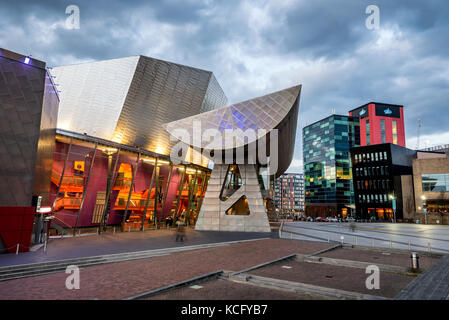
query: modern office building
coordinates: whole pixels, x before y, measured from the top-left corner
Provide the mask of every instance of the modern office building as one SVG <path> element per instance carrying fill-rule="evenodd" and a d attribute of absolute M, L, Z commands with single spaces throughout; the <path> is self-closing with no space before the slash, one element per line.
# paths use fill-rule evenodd
<path fill-rule="evenodd" d="M 307 216 L 326 216 L 345 217 L 351 214 L 354 204 L 354 199 L 350 153 L 350 149 L 360 145 L 360 137 L 359 118 L 355 117 L 339 115 L 333 115 L 307 126 L 303 130 L 303 149 L 304 165 L 305 187 L 305 212 Z"/>
<path fill-rule="evenodd" d="M 415 159 L 413 159 L 413 175 L 414 197 L 416 214 L 413 218 L 420 221 L 422 223 L 449 224 L 449 158 L 447 154 L 435 152 L 426 152 L 418 151 Z M 448 148 L 440 148 L 437 150 L 441 151 Z"/>
<path fill-rule="evenodd" d="M 379 220 L 392 221 L 396 213 L 396 220 L 409 219 L 415 208 L 413 190 L 413 176 L 412 163 L 413 159 L 416 155 L 416 151 L 405 148 L 391 143 L 374 145 L 352 148 L 351 153 L 353 168 L 356 213 L 357 219 L 368 220 Z"/>
<path fill-rule="evenodd" d="M 275 180 L 275 206 L 279 213 L 285 213 L 297 215 L 305 211 L 304 210 L 305 193 L 304 188 L 304 175 L 301 173 L 285 173 Z"/>
<path fill-rule="evenodd" d="M 348 112 L 350 116 L 359 117 L 360 121 L 360 145 L 365 146 L 377 144 L 390 143 L 404 147 L 406 146 L 405 137 L 405 131 L 403 110 L 403 106 L 397 105 L 374 102 L 373 101 Z"/>
<path fill-rule="evenodd" d="M 301 85 L 293 87 L 187 118 L 166 124 L 166 130 L 180 140 L 182 144 L 202 150 L 214 160 L 214 166 L 196 225 L 196 230 L 271 232 L 268 217 L 268 204 L 274 180 L 284 173 L 293 158 Z M 206 132 L 214 137 L 212 146 L 209 139 L 194 139 L 197 129 L 201 127 L 200 138 Z M 226 140 L 229 132 L 238 133 L 230 140 Z"/>

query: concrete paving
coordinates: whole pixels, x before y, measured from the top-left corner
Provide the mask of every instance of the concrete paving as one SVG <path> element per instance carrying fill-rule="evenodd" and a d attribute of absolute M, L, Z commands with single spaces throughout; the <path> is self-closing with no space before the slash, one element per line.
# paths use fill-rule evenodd
<path fill-rule="evenodd" d="M 0 297 L 5 300 L 30 299 L 123 299 L 206 274 L 220 270 L 238 271 L 295 253 L 311 254 L 330 246 L 326 243 L 290 241 L 275 239 L 268 239 L 236 243 L 212 248 L 172 253 L 172 254 L 144 259 L 92 266 L 80 269 L 80 290 L 68 290 L 65 285 L 68 275 L 63 271 L 55 273 L 0 282 Z"/>
<path fill-rule="evenodd" d="M 364 246 L 373 246 L 379 248 L 409 249 L 410 242 L 410 250 L 421 251 L 428 251 L 438 253 L 449 254 L 449 226 L 444 225 L 431 225 L 388 223 L 356 223 L 356 228 L 354 232 L 350 228 L 349 223 L 311 222 L 285 222 L 283 226 L 282 238 L 300 240 L 341 242 L 343 236 L 343 243 Z"/>
<path fill-rule="evenodd" d="M 446 255 L 427 272 L 420 275 L 405 287 L 395 298 L 399 300 L 449 300 L 449 255 Z"/>

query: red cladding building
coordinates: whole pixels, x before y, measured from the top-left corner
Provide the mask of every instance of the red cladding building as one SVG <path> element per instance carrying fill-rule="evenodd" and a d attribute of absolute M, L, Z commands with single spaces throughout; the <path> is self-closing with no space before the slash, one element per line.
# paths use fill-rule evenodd
<path fill-rule="evenodd" d="M 390 143 L 405 147 L 405 132 L 403 112 L 403 106 L 373 102 L 371 102 L 348 112 L 350 116 L 358 116 L 360 119 L 360 142 L 362 146 L 372 145 L 386 143 Z"/>

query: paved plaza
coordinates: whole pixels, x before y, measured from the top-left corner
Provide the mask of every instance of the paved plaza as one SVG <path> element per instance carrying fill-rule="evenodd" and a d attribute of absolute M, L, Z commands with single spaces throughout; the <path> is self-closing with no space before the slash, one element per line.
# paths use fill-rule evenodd
<path fill-rule="evenodd" d="M 46 253 L 41 245 L 37 251 L 22 253 L 18 255 L 10 254 L 0 255 L 0 267 L 3 266 L 43 262 L 92 256 L 161 249 L 216 243 L 254 239 L 277 237 L 277 231 L 272 233 L 238 232 L 226 232 L 204 231 L 199 232 L 186 227 L 186 242 L 176 242 L 176 229 L 165 229 L 130 232 L 105 233 L 100 235 L 94 234 L 82 236 L 62 238 L 53 238 L 49 240 Z"/>
<path fill-rule="evenodd" d="M 350 228 L 350 223 L 310 222 L 285 222 L 282 229 L 282 238 L 313 241 L 335 242 L 356 245 L 374 247 L 399 249 L 445 253 L 449 253 L 449 226 L 443 225 L 432 225 L 393 223 L 356 223 L 356 227 L 354 231 Z"/>
<path fill-rule="evenodd" d="M 274 228 L 271 234 L 219 232 L 200 232 L 188 230 L 186 243 L 175 243 L 174 230 L 156 230 L 143 232 L 94 235 L 76 238 L 52 239 L 47 253 L 40 251 L 16 255 L 1 255 L 0 260 L 5 266 L 0 267 L 0 297 L 7 300 L 28 299 L 67 299 L 71 300 L 90 299 L 225 299 L 246 300 L 263 299 L 267 300 L 280 299 L 299 300 L 334 299 L 449 299 L 449 256 L 435 252 L 446 243 L 445 226 L 392 225 L 382 224 L 359 224 L 353 234 L 347 224 L 290 222 L 283 225 L 282 238 L 278 239 L 279 229 Z M 1 278 L 10 269 L 23 270 L 16 264 L 43 261 L 46 265 L 43 269 L 59 263 L 62 256 L 77 257 L 101 253 L 106 257 L 133 251 L 138 252 L 137 256 L 128 260 L 113 260 L 105 262 L 80 265 L 80 290 L 67 290 L 65 267 L 40 273 L 24 275 L 20 278 Z M 415 239 L 414 244 L 417 248 L 431 238 L 433 251 L 420 250 L 420 269 L 417 273 L 410 269 L 410 251 L 398 248 L 397 244 L 408 241 L 408 237 Z M 364 240 L 374 238 L 378 244 L 394 236 L 395 244 L 392 249 L 388 247 L 352 246 L 347 240 L 355 235 Z M 366 287 L 366 266 L 377 265 L 380 271 L 380 288 L 372 291 Z M 343 245 L 337 241 L 342 234 L 346 237 Z M 331 235 L 331 243 L 327 241 L 327 234 Z M 153 255 L 140 255 L 152 251 Z"/>

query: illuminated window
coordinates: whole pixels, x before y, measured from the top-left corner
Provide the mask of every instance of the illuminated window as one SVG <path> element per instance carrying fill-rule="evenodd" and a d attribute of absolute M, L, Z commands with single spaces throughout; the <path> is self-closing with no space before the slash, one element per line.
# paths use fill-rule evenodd
<path fill-rule="evenodd" d="M 392 122 L 392 128 L 393 140 L 393 144 L 397 144 L 398 143 L 397 128 L 397 122 L 398 121 L 394 120 Z"/>

